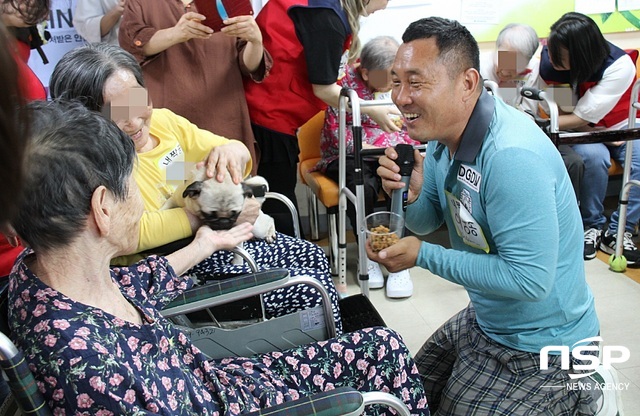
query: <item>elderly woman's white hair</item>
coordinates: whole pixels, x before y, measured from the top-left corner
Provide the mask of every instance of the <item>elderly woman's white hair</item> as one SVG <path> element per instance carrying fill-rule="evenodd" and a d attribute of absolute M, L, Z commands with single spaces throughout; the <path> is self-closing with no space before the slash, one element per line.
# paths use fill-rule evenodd
<path fill-rule="evenodd" d="M 498 35 L 496 42 L 496 48 L 499 50 L 506 48 L 521 54 L 529 60 L 532 58 L 539 46 L 539 39 L 535 29 L 528 25 L 516 23 L 512 23 L 505 26 Z"/>

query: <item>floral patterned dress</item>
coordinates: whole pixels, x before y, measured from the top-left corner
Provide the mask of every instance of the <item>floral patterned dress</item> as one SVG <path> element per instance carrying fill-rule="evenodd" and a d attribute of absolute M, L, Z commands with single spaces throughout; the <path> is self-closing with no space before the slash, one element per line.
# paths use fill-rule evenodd
<path fill-rule="evenodd" d="M 23 260 L 34 253 L 25 250 L 11 276 L 9 294 L 9 321 L 16 344 L 24 353 L 41 391 L 56 415 L 79 414 L 112 415 L 126 414 L 201 415 L 236 415 L 340 386 L 351 386 L 363 391 L 387 391 L 401 398 L 416 415 L 429 415 L 426 400 L 417 368 L 398 334 L 387 328 L 371 328 L 289 350 L 245 358 L 234 357 L 210 361 L 170 322 L 161 316 L 159 309 L 192 284 L 190 279 L 177 276 L 164 257 L 150 257 L 131 267 L 112 269 L 112 276 L 124 295 L 140 312 L 144 324 L 137 325 L 118 318 L 100 309 L 76 302 L 46 285 L 31 272 Z M 384 409 L 373 409 L 370 414 L 384 414 Z"/>

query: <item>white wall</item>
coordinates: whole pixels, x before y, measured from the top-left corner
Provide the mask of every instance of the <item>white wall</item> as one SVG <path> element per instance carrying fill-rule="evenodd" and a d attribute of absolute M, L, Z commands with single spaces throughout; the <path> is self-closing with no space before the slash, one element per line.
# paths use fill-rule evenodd
<path fill-rule="evenodd" d="M 362 44 L 374 37 L 382 35 L 392 36 L 401 42 L 402 33 L 411 22 L 429 16 L 439 16 L 451 19 L 456 19 L 467 26 L 473 34 L 498 23 L 497 19 L 492 22 L 491 11 L 482 16 L 469 17 L 469 11 L 464 4 L 474 4 L 491 3 L 490 10 L 501 10 L 502 15 L 510 7 L 520 7 L 516 4 L 527 0 L 494 0 L 490 1 L 474 0 L 466 3 L 460 0 L 393 0 L 388 3 L 387 9 L 376 12 L 372 15 L 361 19 L 361 25 L 360 36 Z M 624 49 L 640 48 L 640 32 L 636 31 L 605 34 L 606 39 Z M 481 52 L 493 49 L 494 42 L 478 42 Z M 531 14 L 535 15 L 538 11 L 534 10 Z M 480 19 L 485 23 L 477 23 Z"/>

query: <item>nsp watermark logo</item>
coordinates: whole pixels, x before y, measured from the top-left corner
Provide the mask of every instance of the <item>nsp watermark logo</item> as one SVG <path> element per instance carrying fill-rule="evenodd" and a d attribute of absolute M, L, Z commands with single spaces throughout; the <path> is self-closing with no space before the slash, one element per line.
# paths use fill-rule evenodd
<path fill-rule="evenodd" d="M 551 351 L 560 352 L 561 360 L 561 369 L 579 371 L 579 373 L 569 373 L 570 379 L 577 379 L 589 376 L 595 373 L 600 365 L 606 370 L 610 370 L 613 364 L 626 362 L 630 357 L 630 353 L 629 349 L 623 346 L 605 346 L 599 347 L 596 343 L 602 343 L 602 337 L 597 336 L 584 339 L 573 344 L 571 348 L 567 346 L 545 346 L 540 351 L 540 369 L 545 370 L 549 369 L 549 356 Z M 580 364 L 575 364 L 571 368 L 571 357 L 586 363 Z M 596 355 L 599 350 L 601 355 Z"/>

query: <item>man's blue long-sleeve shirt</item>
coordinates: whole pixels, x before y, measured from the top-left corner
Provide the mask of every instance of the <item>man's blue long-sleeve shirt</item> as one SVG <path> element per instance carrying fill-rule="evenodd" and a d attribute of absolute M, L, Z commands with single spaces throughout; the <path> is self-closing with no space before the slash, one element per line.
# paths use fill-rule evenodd
<path fill-rule="evenodd" d="M 407 208 L 406 224 L 415 234 L 428 234 L 445 222 L 448 228 L 452 250 L 423 241 L 417 261 L 417 265 L 466 288 L 476 312 L 479 325 L 488 336 L 504 345 L 523 351 L 536 352 L 547 345 L 568 345 L 598 334 L 599 326 L 592 294 L 586 282 L 583 258 L 583 230 L 578 207 L 565 166 L 556 148 L 541 130 L 524 115 L 483 92 L 470 119 L 456 153 L 451 158 L 446 147 L 435 141 L 429 143 L 424 162 L 424 184 L 419 198 Z"/>

